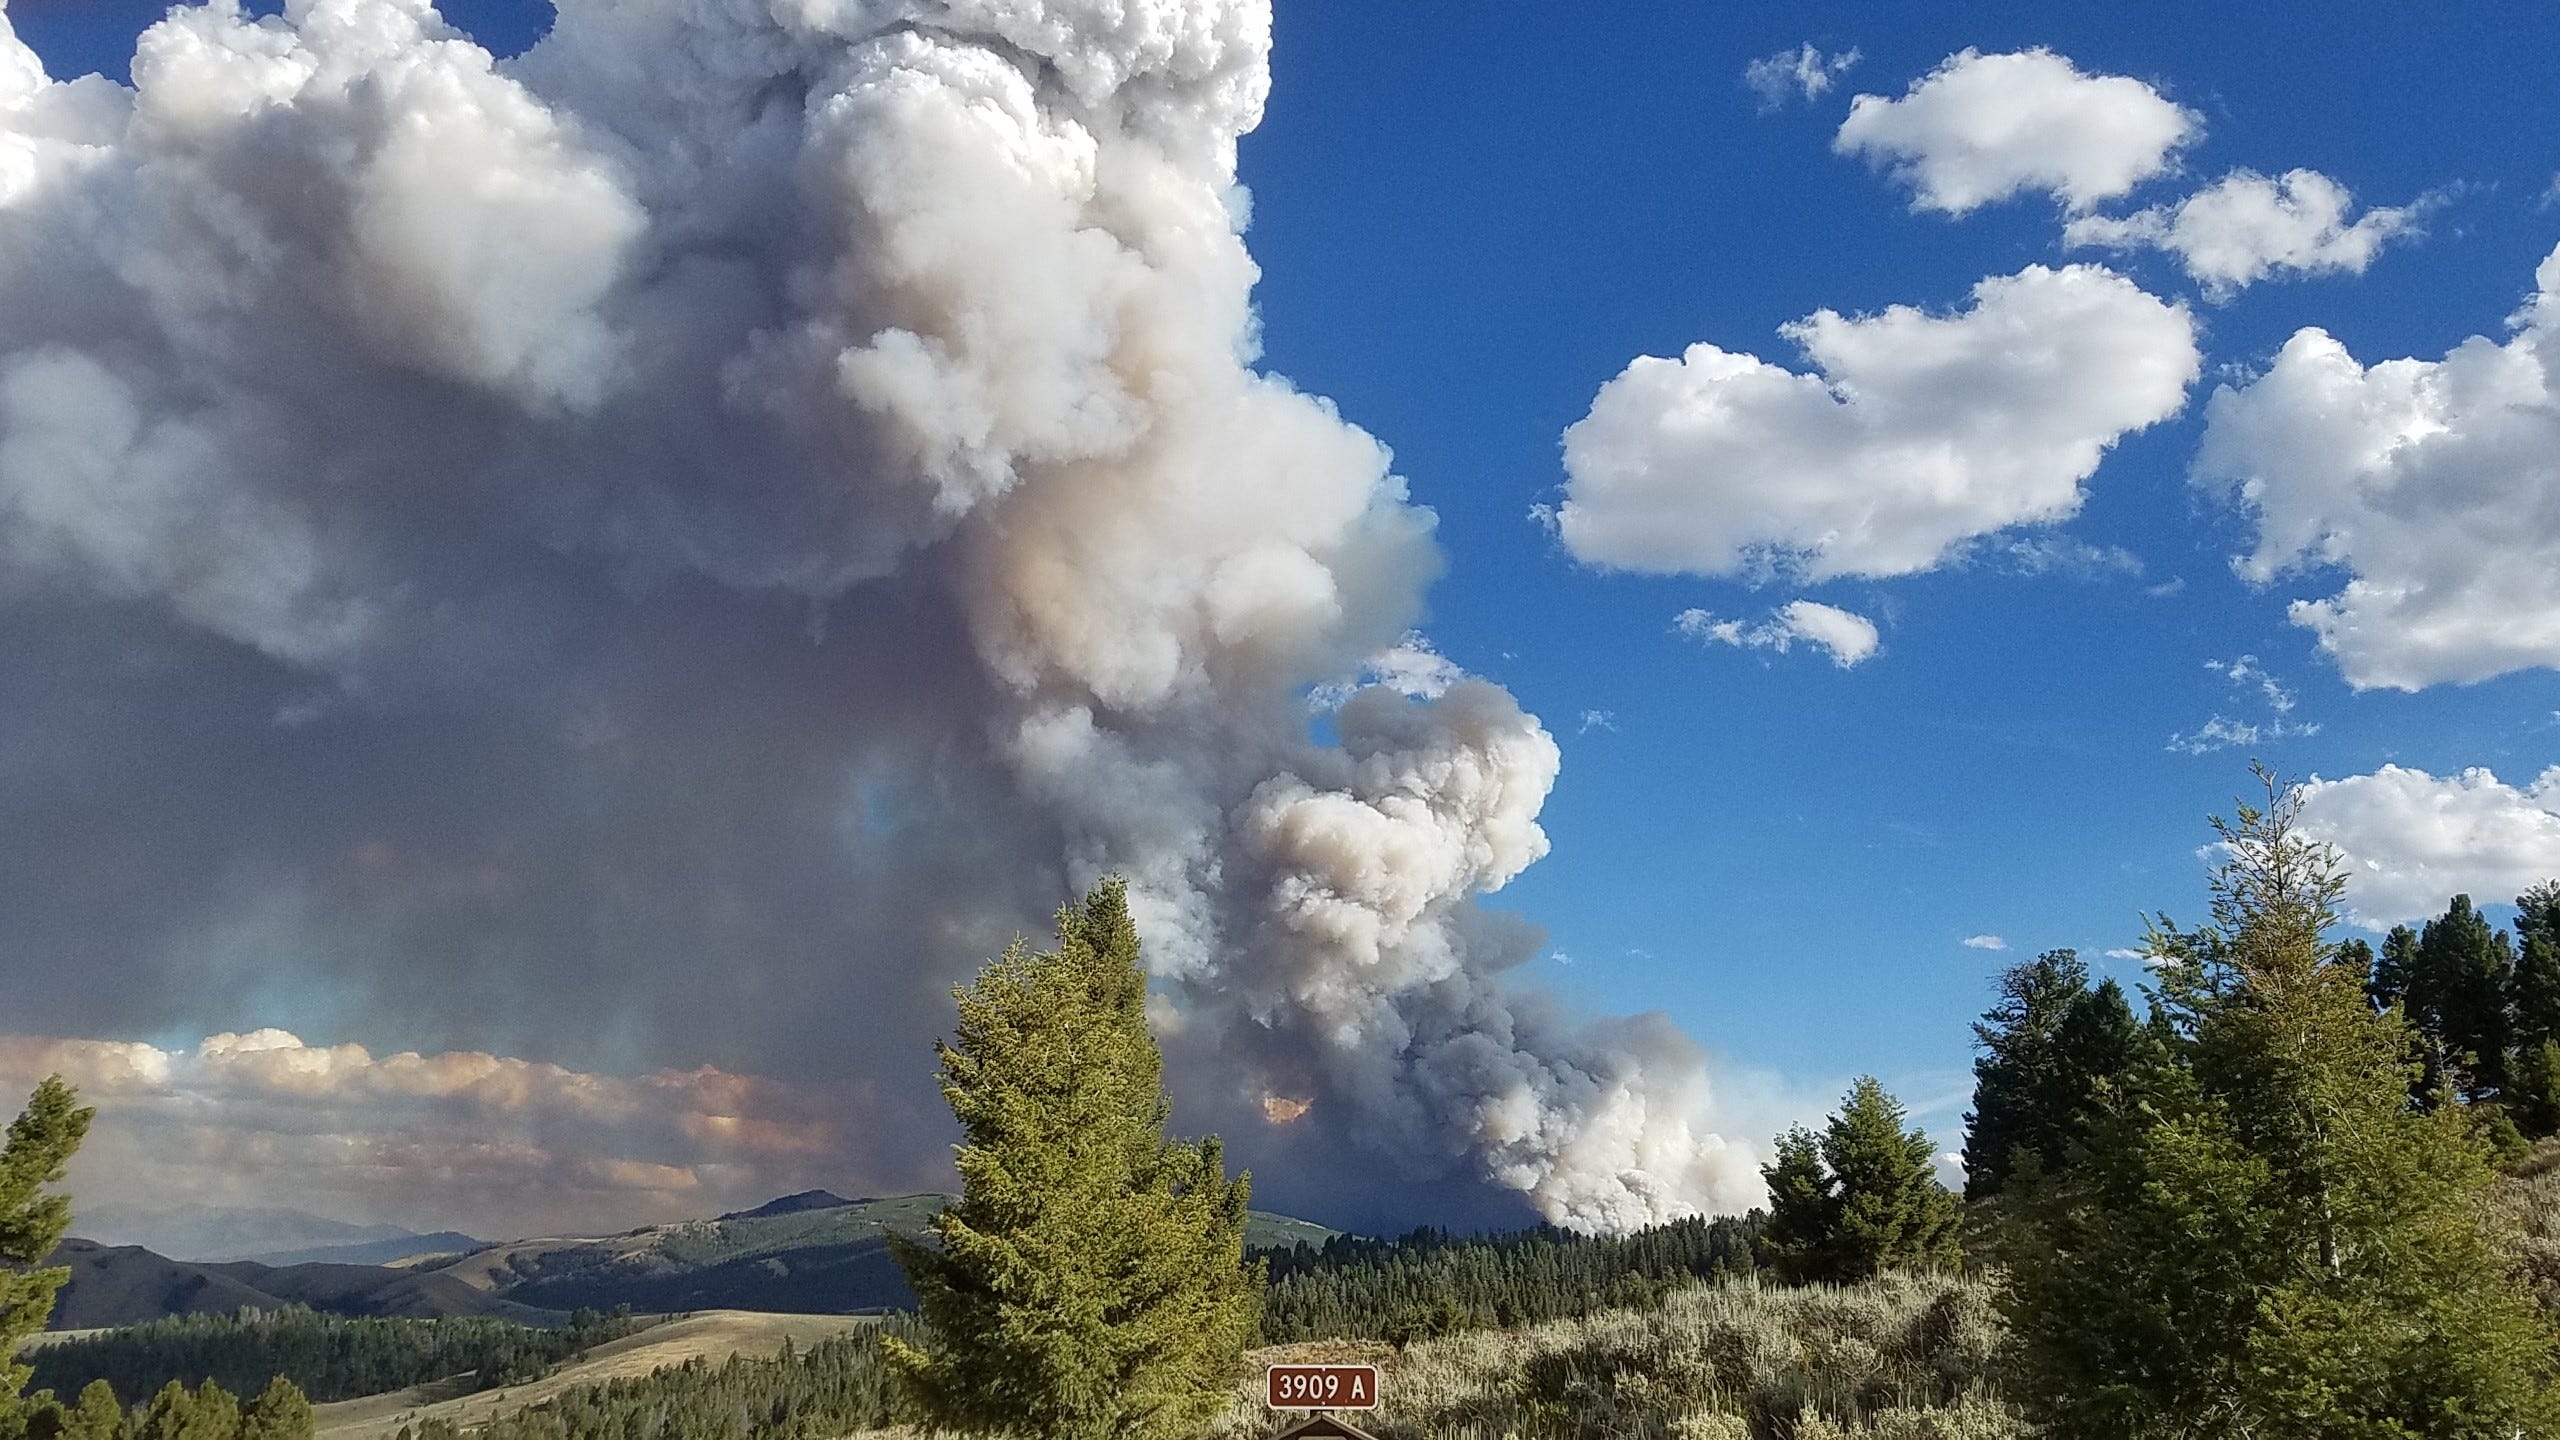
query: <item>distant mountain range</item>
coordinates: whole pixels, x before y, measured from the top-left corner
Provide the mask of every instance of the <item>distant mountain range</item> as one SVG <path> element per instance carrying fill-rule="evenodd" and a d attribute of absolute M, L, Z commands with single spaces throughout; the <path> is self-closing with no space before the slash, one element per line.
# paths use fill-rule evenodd
<path fill-rule="evenodd" d="M 420 1255 L 457 1253 L 489 1243 L 451 1230 L 423 1235 L 397 1225 L 350 1223 L 286 1207 L 192 1207 L 170 1210 L 110 1205 L 80 1210 L 76 1229 L 81 1236 L 109 1246 L 139 1246 L 174 1259 L 203 1262 L 255 1261 L 271 1265 L 320 1262 L 382 1264 Z"/>
<path fill-rule="evenodd" d="M 487 1245 L 454 1232 L 386 1237 L 268 1253 L 270 1260 L 182 1261 L 143 1247 L 72 1239 L 50 1261 L 73 1271 L 54 1309 L 52 1329 L 112 1326 L 183 1313 L 231 1313 L 244 1306 L 272 1309 L 298 1303 L 332 1314 L 392 1316 L 482 1315 L 541 1323 L 576 1308 L 624 1305 L 645 1313 L 718 1309 L 842 1315 L 910 1305 L 913 1298 L 887 1246 L 890 1234 L 918 1237 L 950 1197 L 934 1193 L 853 1201 L 816 1189 L 709 1220 L 680 1222 L 601 1236 L 543 1237 Z M 1248 1219 L 1247 1244 L 1257 1248 L 1321 1242 L 1336 1232 L 1302 1220 L 1255 1211 Z"/>

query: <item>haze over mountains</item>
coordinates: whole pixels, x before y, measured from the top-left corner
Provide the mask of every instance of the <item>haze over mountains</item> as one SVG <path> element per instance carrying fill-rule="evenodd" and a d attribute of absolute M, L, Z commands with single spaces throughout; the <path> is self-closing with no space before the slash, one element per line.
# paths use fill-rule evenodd
<path fill-rule="evenodd" d="M 659 1312 L 717 1309 L 826 1314 L 909 1306 L 913 1298 L 887 1245 L 890 1234 L 918 1237 L 950 1197 L 934 1194 L 855 1200 L 812 1189 L 711 1219 L 652 1226 L 608 1235 L 535 1237 L 490 1244 L 451 1232 L 421 1236 L 407 1231 L 360 1241 L 272 1252 L 267 1259 L 176 1258 L 145 1246 L 73 1238 L 50 1261 L 73 1271 L 55 1307 L 51 1329 L 81 1329 L 134 1323 L 170 1315 L 303 1306 L 344 1315 L 421 1317 L 473 1315 L 543 1323 L 582 1307 Z M 288 1210 L 207 1214 L 197 1236 L 267 1237 L 377 1230 Z M 1254 1211 L 1247 1226 L 1247 1243 L 1258 1248 L 1320 1242 L 1337 1232 L 1289 1217 Z M 135 1215 L 106 1210 L 100 1233 L 125 1234 Z M 352 1258 L 368 1250 L 403 1251 L 372 1262 Z"/>

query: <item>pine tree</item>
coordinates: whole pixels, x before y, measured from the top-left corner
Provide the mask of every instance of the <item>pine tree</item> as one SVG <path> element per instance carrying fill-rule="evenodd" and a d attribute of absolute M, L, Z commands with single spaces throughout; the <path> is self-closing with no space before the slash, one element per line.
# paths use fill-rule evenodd
<path fill-rule="evenodd" d="M 315 1421 L 311 1403 L 300 1388 L 284 1376 L 277 1374 L 245 1408 L 241 1417 L 240 1440 L 312 1440 Z"/>
<path fill-rule="evenodd" d="M 1904 1128 L 1905 1110 L 1873 1077 L 1860 1077 L 1825 1133 L 1822 1156 L 1837 1183 L 1841 1208 L 1833 1248 L 1837 1256 L 1836 1279 L 1846 1282 L 1869 1278 L 1888 1268 L 1950 1268 L 1958 1262 L 1958 1198 L 1936 1181 L 1934 1169 L 1935 1150 L 1924 1131 Z"/>
<path fill-rule="evenodd" d="M 1160 1051 L 1144 1025 L 1145 982 L 1123 884 L 1112 879 L 1058 914 L 1058 950 L 1037 954 L 1019 942 L 960 992 L 956 1043 L 939 1046 L 942 1089 L 964 1132 L 957 1158 L 964 1193 L 932 1225 L 940 1248 L 897 1247 L 932 1336 L 923 1349 L 895 1341 L 890 1349 L 915 1399 L 938 1423 L 961 1429 L 1075 1440 L 1190 1435 L 1222 1404 L 1256 1322 L 1263 1271 L 1241 1261 L 1249 1179 L 1226 1177 L 1219 1142 L 1169 1143 Z"/>
<path fill-rule="evenodd" d="M 2091 990 L 2086 969 L 2073 950 L 2047 952 L 2003 974 L 2003 998 L 1974 1028 L 1981 1054 L 1975 1062 L 1975 1108 L 1967 1117 L 1965 1198 L 1980 1201 L 1998 1193 L 2014 1169 L 2025 1162 L 2041 1172 L 2059 1168 L 2084 1137 L 2100 1089 L 2120 1085 L 2126 1073 L 2157 1048 L 2155 1040 L 2133 1014 L 2120 985 L 2109 979 Z"/>
<path fill-rule="evenodd" d="M 1789 1283 L 1811 1283 L 1828 1278 L 1834 1271 L 1833 1238 L 1839 1227 L 1839 1204 L 1832 1178 L 1823 1166 L 1818 1138 L 1801 1126 L 1793 1126 L 1776 1140 L 1773 1160 L 1761 1169 L 1769 1194 L 1769 1222 L 1761 1240 L 1761 1259 Z"/>
<path fill-rule="evenodd" d="M 126 1429 L 125 1413 L 111 1386 L 105 1380 L 93 1380 L 81 1390 L 66 1429 L 67 1440 L 124 1440 Z"/>
<path fill-rule="evenodd" d="M 2228 858 L 2214 879 L 2214 925 L 2199 932 L 2156 926 L 2153 948 L 2171 961 L 2160 990 L 2190 1064 L 2151 1064 L 2101 1116 L 2078 1163 L 2014 1198 L 2000 1241 L 2004 1308 L 2028 1406 L 2057 1433 L 2097 1440 L 2176 1435 L 2316 1440 L 2339 1436 L 2487 1440 L 2554 1433 L 2560 1419 L 2551 1331 L 2511 1280 L 2482 1227 L 2482 1201 L 2495 1177 L 2460 1106 L 2423 1113 L 2408 1105 L 2413 1039 L 2397 1010 L 2372 1008 L 2356 964 L 2340 964 L 2326 938 L 2343 887 L 2334 853 L 2294 832 L 2300 794 L 2263 773 L 2268 799 L 2215 824 Z"/>
<path fill-rule="evenodd" d="M 2506 1058 L 2511 1043 L 2508 1011 L 2515 959 L 2508 936 L 2494 930 L 2465 894 L 2454 896 L 2445 914 L 2423 926 L 2416 948 L 2417 990 L 2427 1001 L 2422 1028 L 2429 1027 L 2448 1060 L 2455 1087 L 2467 1101 L 2496 1098 L 2506 1084 Z"/>
<path fill-rule="evenodd" d="M 1799 1126 L 1777 1139 L 1774 1160 L 1761 1171 L 1771 1191 L 1771 1216 L 1763 1255 L 1782 1277 L 1796 1282 L 1853 1283 L 1888 1269 L 1950 1268 L 1959 1260 L 1958 1198 L 1934 1179 L 1934 1149 L 1923 1131 L 1903 1129 L 1903 1107 L 1873 1077 L 1859 1077 L 1818 1140 Z"/>
<path fill-rule="evenodd" d="M 17 1420 L 21 1396 L 31 1371 L 14 1358 L 20 1343 L 46 1326 L 56 1294 L 70 1272 L 62 1268 L 36 1269 L 59 1245 L 70 1223 L 69 1198 L 45 1190 L 63 1179 L 69 1159 L 83 1140 L 94 1111 L 77 1106 L 75 1092 L 56 1075 L 38 1084 L 23 1112 L 9 1125 L 5 1146 L 0 1146 L 0 1426 Z"/>
<path fill-rule="evenodd" d="M 1965 1198 L 1978 1201 L 1997 1192 L 2022 1153 L 2049 1167 L 2059 1159 L 2064 1140 L 2054 1101 L 2061 1090 L 2059 1032 L 2074 1003 L 2086 992 L 2089 972 L 2073 950 L 2060 948 L 2006 970 L 2001 977 L 2001 998 L 1973 1028 L 1980 1053 L 1974 1064 L 1976 1086 L 1963 1154 L 1966 1173 Z"/>

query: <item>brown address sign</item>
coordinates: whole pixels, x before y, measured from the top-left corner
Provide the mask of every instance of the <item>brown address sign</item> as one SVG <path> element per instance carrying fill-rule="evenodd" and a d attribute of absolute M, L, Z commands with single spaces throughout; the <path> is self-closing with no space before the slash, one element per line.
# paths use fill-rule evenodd
<path fill-rule="evenodd" d="M 1377 1408 L 1378 1372 L 1374 1365 L 1307 1364 L 1303 1365 L 1272 1365 L 1267 1372 L 1267 1404 L 1270 1409 L 1369 1410 Z"/>

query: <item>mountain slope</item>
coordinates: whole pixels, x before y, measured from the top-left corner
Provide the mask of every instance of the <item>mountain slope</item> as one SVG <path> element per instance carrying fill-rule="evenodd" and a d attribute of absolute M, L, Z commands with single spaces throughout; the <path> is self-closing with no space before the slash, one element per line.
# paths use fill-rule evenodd
<path fill-rule="evenodd" d="M 580 1307 L 659 1313 L 711 1309 L 844 1315 L 908 1307 L 914 1300 L 888 1246 L 892 1234 L 920 1238 L 949 1197 L 931 1193 L 852 1201 L 814 1190 L 712 1220 L 654 1226 L 612 1235 L 533 1238 L 395 1264 L 309 1263 L 345 1250 L 288 1255 L 301 1264 L 180 1262 L 141 1248 L 68 1241 L 55 1260 L 75 1272 L 54 1315 L 54 1328 L 109 1326 L 178 1313 L 228 1313 L 245 1305 L 273 1308 L 296 1303 L 335 1314 L 393 1316 L 488 1315 L 544 1324 Z M 1254 1247 L 1320 1242 L 1336 1233 L 1308 1222 L 1255 1212 L 1246 1236 Z M 397 1245 L 449 1238 L 413 1236 Z"/>
<path fill-rule="evenodd" d="M 276 1267 L 250 1262 L 203 1263 L 175 1260 L 137 1246 L 108 1246 L 77 1238 L 65 1241 L 47 1262 L 70 1269 L 71 1277 L 58 1296 L 47 1328 L 57 1330 L 109 1327 L 180 1314 L 229 1314 L 245 1306 L 272 1310 L 295 1304 L 342 1315 L 405 1316 L 475 1315 L 545 1324 L 558 1317 L 446 1276 L 371 1265 L 301 1265 Z"/>

